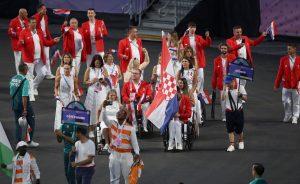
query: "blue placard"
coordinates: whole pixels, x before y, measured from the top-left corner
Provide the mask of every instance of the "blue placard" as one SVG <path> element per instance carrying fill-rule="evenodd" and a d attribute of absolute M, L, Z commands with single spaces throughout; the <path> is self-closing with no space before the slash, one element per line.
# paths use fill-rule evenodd
<path fill-rule="evenodd" d="M 246 80 L 253 81 L 254 74 L 254 70 L 245 59 L 241 58 L 238 58 L 232 62 L 228 64 L 228 71 L 227 75 L 237 78 L 243 79 Z"/>
<path fill-rule="evenodd" d="M 63 107 L 62 110 L 62 115 L 61 122 L 64 123 L 80 125 L 89 126 L 90 124 L 90 111 L 88 110 L 80 110 L 71 108 L 67 108 Z"/>

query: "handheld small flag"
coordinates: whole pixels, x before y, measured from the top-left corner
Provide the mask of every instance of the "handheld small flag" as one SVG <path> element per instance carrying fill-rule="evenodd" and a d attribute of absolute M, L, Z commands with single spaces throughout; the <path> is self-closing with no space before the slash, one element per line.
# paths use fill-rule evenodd
<path fill-rule="evenodd" d="M 267 35 L 272 39 L 270 40 L 274 40 L 276 35 L 277 35 L 278 32 L 277 29 L 275 22 L 276 21 L 272 21 L 270 25 L 267 29 L 266 31 Z"/>
<path fill-rule="evenodd" d="M 60 58 L 60 61 L 62 59 L 61 54 L 59 50 L 56 50 L 52 57 L 51 62 L 51 66 L 54 66 L 57 62 Z"/>
<path fill-rule="evenodd" d="M 60 16 L 69 16 L 71 12 L 70 10 L 64 9 L 53 9 L 53 13 Z"/>

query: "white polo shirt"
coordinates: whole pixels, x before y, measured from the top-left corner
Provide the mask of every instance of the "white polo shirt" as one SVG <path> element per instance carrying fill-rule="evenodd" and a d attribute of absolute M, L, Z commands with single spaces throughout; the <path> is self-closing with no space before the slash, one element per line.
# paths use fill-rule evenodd
<path fill-rule="evenodd" d="M 237 53 L 238 51 L 238 57 L 242 58 L 247 59 L 246 45 L 245 47 L 245 45 L 239 49 L 238 49 Z M 242 39 L 238 39 L 237 41 L 236 39 L 236 42 L 238 45 L 242 43 Z"/>
<path fill-rule="evenodd" d="M 95 43 L 95 21 L 94 23 L 90 22 L 89 21 L 90 31 L 91 43 Z"/>
<path fill-rule="evenodd" d="M 41 23 L 41 27 L 44 37 L 48 36 L 46 34 L 46 26 L 44 16 L 41 20 L 40 25 Z"/>
<path fill-rule="evenodd" d="M 136 39 L 134 40 L 129 39 L 131 49 L 132 57 L 132 58 L 136 58 L 139 59 L 140 62 L 140 58 L 139 45 L 137 44 L 137 40 Z"/>
<path fill-rule="evenodd" d="M 74 35 L 75 49 L 75 53 L 77 53 L 82 50 L 83 46 L 83 42 L 82 35 L 80 34 L 78 29 L 76 30 L 74 30 Z"/>
<path fill-rule="evenodd" d="M 194 53 L 196 53 L 196 48 L 195 35 L 191 35 L 190 37 L 189 35 L 189 39 L 190 45 L 193 49 Z"/>
<path fill-rule="evenodd" d="M 31 31 L 32 36 L 34 44 L 34 60 L 39 59 L 40 59 L 41 55 L 41 50 L 40 39 L 38 35 L 36 30 L 35 29 L 35 33 Z"/>

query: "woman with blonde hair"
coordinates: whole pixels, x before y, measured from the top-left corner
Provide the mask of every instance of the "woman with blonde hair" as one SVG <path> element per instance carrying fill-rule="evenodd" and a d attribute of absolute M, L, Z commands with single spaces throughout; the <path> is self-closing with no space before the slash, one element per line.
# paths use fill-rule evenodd
<path fill-rule="evenodd" d="M 103 103 L 109 104 L 106 107 L 106 114 L 108 119 L 117 121 L 116 115 L 122 105 L 119 100 L 118 96 L 117 95 L 117 91 L 113 89 L 108 92 L 106 100 L 103 102 L 97 112 L 97 122 L 94 124 L 99 124 L 100 122 L 101 134 L 103 136 L 105 140 L 105 145 L 103 149 L 103 150 L 107 150 L 109 148 L 110 140 L 109 132 L 108 128 L 104 122 L 102 121 L 101 114 L 103 106 Z"/>
<path fill-rule="evenodd" d="M 114 58 L 112 53 L 108 52 L 103 57 L 105 63 L 104 66 L 107 72 L 109 80 L 110 80 L 111 86 L 112 89 L 116 90 L 119 99 L 120 97 L 120 88 L 119 81 L 122 80 L 122 74 L 119 66 L 114 63 Z"/>
<path fill-rule="evenodd" d="M 136 58 L 132 58 L 129 63 L 126 71 L 124 74 L 124 83 L 130 81 L 131 75 L 131 71 L 134 69 L 138 69 L 142 71 L 141 78 L 142 81 L 143 79 L 143 72 L 145 68 L 149 65 L 150 61 L 149 55 L 147 50 L 144 48 L 143 47 L 143 52 L 145 56 L 144 62 L 143 63 L 139 63 L 141 62 Z"/>

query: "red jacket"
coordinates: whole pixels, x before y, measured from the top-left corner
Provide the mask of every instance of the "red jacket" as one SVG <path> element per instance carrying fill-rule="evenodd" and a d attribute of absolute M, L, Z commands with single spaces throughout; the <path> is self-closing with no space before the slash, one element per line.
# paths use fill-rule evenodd
<path fill-rule="evenodd" d="M 127 104 L 130 103 L 130 93 L 135 93 L 135 100 L 140 100 L 141 96 L 142 97 L 144 93 L 145 95 L 145 99 L 148 98 L 150 100 L 152 96 L 152 92 L 151 85 L 148 83 L 144 81 L 141 81 L 139 88 L 136 92 L 136 90 L 133 83 L 130 81 L 125 83 L 122 89 L 122 98 L 123 102 Z"/>
<path fill-rule="evenodd" d="M 206 62 L 204 49 L 205 47 L 209 47 L 211 45 L 212 41 L 210 37 L 206 37 L 206 39 L 203 39 L 202 36 L 198 35 L 195 35 L 196 51 L 196 56 L 198 63 L 198 67 L 201 68 L 205 68 L 206 66 Z M 185 36 L 181 38 L 183 47 L 185 48 L 189 46 L 190 46 L 190 42 L 189 35 L 185 35 Z"/>
<path fill-rule="evenodd" d="M 125 73 L 127 69 L 127 67 L 132 57 L 130 42 L 128 37 L 119 41 L 118 52 L 118 57 L 120 61 L 120 69 L 122 73 Z M 142 41 L 141 39 L 137 39 L 137 43 L 139 48 L 138 47 L 140 54 L 140 59 L 141 57 L 140 63 L 143 63 L 144 61 L 144 55 L 142 49 Z M 128 59 L 124 59 L 123 56 L 124 55 L 128 57 Z"/>
<path fill-rule="evenodd" d="M 246 36 L 242 36 L 242 39 L 245 39 L 245 44 L 247 56 L 247 60 L 249 61 L 252 66 L 253 64 L 253 60 L 251 52 L 251 46 L 255 46 L 259 44 L 263 41 L 264 41 L 265 37 L 262 35 L 260 37 L 255 40 L 252 40 Z M 236 56 L 237 58 L 238 56 L 238 49 L 242 48 L 238 45 L 237 45 L 235 37 L 232 37 L 228 39 L 227 38 L 226 42 L 229 47 L 230 52 Z"/>
<path fill-rule="evenodd" d="M 105 24 L 103 20 L 97 20 L 96 18 L 95 23 L 95 35 L 96 51 L 99 52 L 104 52 L 104 45 L 103 36 L 107 36 L 108 34 Z M 86 47 L 86 52 L 89 56 L 90 55 L 92 51 L 91 44 L 90 30 L 90 26 L 89 21 L 87 21 L 82 24 L 81 28 L 83 32 L 84 39 Z"/>
<path fill-rule="evenodd" d="M 289 89 L 297 89 L 297 85 L 299 80 L 300 72 L 300 57 L 298 56 L 296 56 L 295 62 L 293 68 L 293 70 L 291 70 L 290 65 L 289 56 L 284 56 L 280 59 L 280 63 L 274 86 L 275 88 L 279 88 L 279 87 L 282 81 L 283 83 L 283 87 Z"/>
<path fill-rule="evenodd" d="M 52 39 L 51 36 L 49 29 L 48 22 L 49 24 L 48 20 L 48 16 L 46 15 L 42 16 L 38 13 L 35 14 L 31 17 L 34 17 L 35 18 L 37 23 L 36 28 L 42 31 L 41 26 L 41 21 L 44 16 L 45 25 L 46 37 L 46 39 Z"/>
<path fill-rule="evenodd" d="M 219 56 L 214 59 L 214 64 L 212 78 L 211 85 L 212 83 L 212 88 L 215 89 L 223 90 L 224 77 L 223 70 L 222 60 L 221 56 Z M 227 54 L 227 64 L 226 68 L 228 65 L 228 63 L 232 62 L 236 57 L 232 54 Z"/>
<path fill-rule="evenodd" d="M 11 43 L 13 51 L 21 51 L 21 49 L 18 44 L 19 38 L 20 33 L 23 29 L 20 22 L 18 15 L 17 17 L 16 17 L 10 21 L 8 31 L 8 36 L 10 37 L 11 41 Z M 28 26 L 28 19 L 24 19 L 24 25 L 26 29 Z"/>
<path fill-rule="evenodd" d="M 34 59 L 34 43 L 31 31 L 29 28 L 27 28 L 20 32 L 19 40 L 18 44 L 20 47 L 22 51 L 22 58 L 24 62 L 29 63 L 33 63 Z M 41 49 L 41 59 L 45 65 L 45 57 L 43 49 L 43 46 L 51 46 L 55 44 L 54 40 L 53 39 L 49 40 L 45 39 L 41 30 L 37 30 L 37 33 L 39 37 Z M 24 41 L 24 44 L 21 43 Z"/>
<path fill-rule="evenodd" d="M 178 111 L 180 115 L 179 118 L 179 119 L 185 123 L 186 123 L 191 116 L 192 114 L 192 106 L 189 96 L 182 94 L 181 97 L 179 104 L 179 111 Z"/>
<path fill-rule="evenodd" d="M 67 27 L 63 25 L 61 29 L 61 30 L 63 34 L 63 49 L 64 53 L 70 53 L 74 59 L 76 56 L 75 49 L 74 32 L 72 28 L 68 27 Z M 81 33 L 83 45 L 81 56 L 81 62 L 85 62 L 86 61 L 86 57 L 85 44 L 82 30 L 79 28 L 78 28 L 80 35 Z M 65 31 L 65 29 L 66 28 L 69 30 Z"/>

